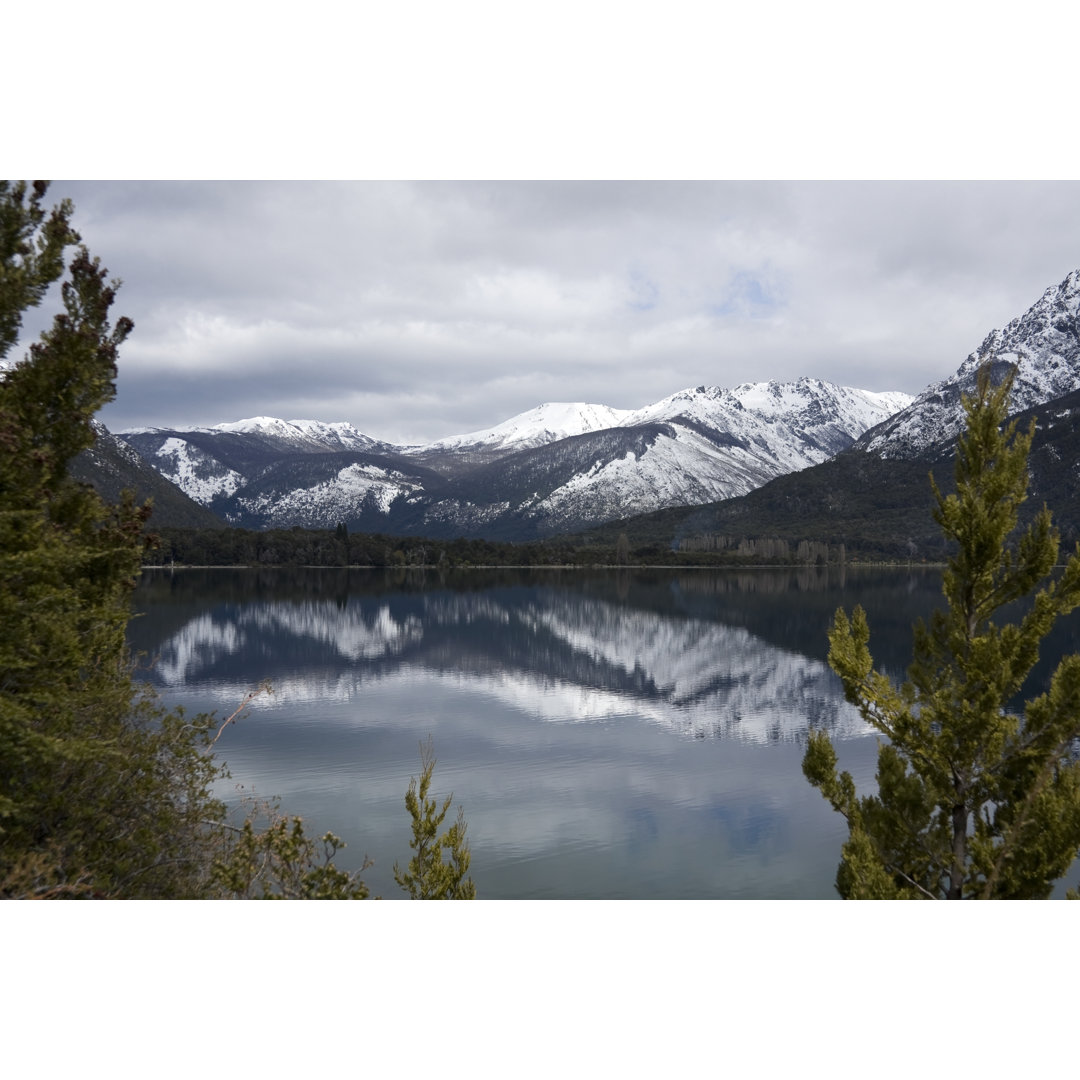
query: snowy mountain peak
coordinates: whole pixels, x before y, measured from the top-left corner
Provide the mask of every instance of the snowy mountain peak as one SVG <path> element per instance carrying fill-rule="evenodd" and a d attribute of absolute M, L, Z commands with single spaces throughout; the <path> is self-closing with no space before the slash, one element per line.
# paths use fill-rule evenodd
<path fill-rule="evenodd" d="M 732 390 L 705 385 L 683 390 L 639 410 L 627 410 L 586 402 L 547 402 L 488 429 L 466 433 L 423 446 L 403 447 L 375 443 L 347 424 L 255 417 L 206 429 L 130 433 L 131 442 L 163 474 L 232 523 L 250 527 L 329 526 L 342 521 L 358 531 L 401 531 L 423 535 L 537 536 L 672 506 L 695 505 L 743 494 L 773 478 L 829 458 L 910 398 L 903 394 L 876 395 L 811 379 L 745 385 Z"/>
<path fill-rule="evenodd" d="M 284 440 L 323 443 L 334 449 L 368 448 L 376 441 L 363 434 L 347 422 L 326 422 L 303 419 L 283 420 L 271 417 L 259 416 L 248 419 L 215 425 L 208 430 L 214 431 L 262 435 Z"/>
<path fill-rule="evenodd" d="M 817 379 L 803 377 L 793 382 L 774 381 L 741 384 L 733 388 L 701 387 L 681 391 L 633 414 L 633 421 L 639 423 L 675 420 L 679 419 L 728 427 L 746 425 L 751 417 L 770 426 L 789 425 L 805 432 L 831 426 L 848 438 L 856 437 L 910 403 L 913 396 L 899 392 L 878 393 L 840 386 Z"/>
<path fill-rule="evenodd" d="M 803 377 L 793 382 L 780 382 L 775 380 L 758 383 L 744 383 L 732 389 L 731 395 L 748 410 L 763 418 L 776 419 L 803 416 L 808 408 L 816 404 L 819 409 L 827 403 L 831 404 L 844 389 L 821 381 Z"/>
<path fill-rule="evenodd" d="M 512 446 L 522 449 L 539 446 L 573 436 L 617 426 L 633 413 L 628 410 L 621 410 L 602 405 L 578 402 L 548 402 L 513 417 L 493 427 L 446 438 L 420 447 L 408 448 L 416 452 L 470 449 L 492 450 Z"/>
<path fill-rule="evenodd" d="M 978 371 L 984 363 L 991 363 L 993 380 L 998 382 L 1009 364 L 1017 367 L 1009 412 L 1016 413 L 1080 389 L 1080 270 L 1073 270 L 1058 286 L 1048 288 L 1024 314 L 1011 320 L 1004 329 L 991 330 L 980 346 L 965 359 L 954 375 L 927 388 L 912 404 L 858 442 L 859 447 L 883 457 L 900 458 L 915 457 L 936 442 L 957 437 L 964 422 L 960 395 L 973 392 Z"/>
<path fill-rule="evenodd" d="M 894 391 L 876 392 L 840 386 L 819 379 L 803 376 L 792 382 L 781 382 L 774 380 L 762 383 L 744 383 L 732 389 L 731 393 L 744 407 L 763 417 L 785 418 L 804 417 L 808 409 L 817 410 L 836 416 L 842 412 L 854 415 L 864 413 L 869 427 L 914 401 L 912 395 Z"/>
<path fill-rule="evenodd" d="M 123 436 L 165 435 L 172 436 L 196 433 L 216 435 L 221 433 L 256 437 L 280 446 L 309 451 L 367 450 L 380 444 L 346 422 L 327 422 L 299 419 L 287 420 L 266 416 L 257 416 L 211 426 L 186 429 L 146 428 L 130 428 L 117 433 Z"/>
<path fill-rule="evenodd" d="M 282 434 L 292 432 L 294 426 L 283 420 L 266 416 L 258 416 L 237 421 L 224 423 L 210 426 L 207 430 L 239 433 Z"/>
<path fill-rule="evenodd" d="M 1021 370 L 1018 377 L 1026 375 L 1031 382 L 1039 377 L 1039 361 L 1070 352 L 1069 346 L 1077 342 L 1077 316 L 1080 309 L 1080 270 L 1073 271 L 1056 287 L 1049 287 L 1024 315 L 1014 319 L 1002 330 L 991 330 L 977 351 L 971 353 L 958 372 L 966 375 L 975 372 L 985 359 L 996 355 L 1020 364 Z M 1024 365 L 1025 359 L 1033 362 Z"/>

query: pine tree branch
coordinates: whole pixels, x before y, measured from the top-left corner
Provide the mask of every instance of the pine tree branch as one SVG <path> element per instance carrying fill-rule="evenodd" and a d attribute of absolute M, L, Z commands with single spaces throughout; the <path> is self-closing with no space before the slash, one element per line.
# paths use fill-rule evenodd
<path fill-rule="evenodd" d="M 886 870 L 900 877 L 927 898 L 933 900 L 937 900 L 941 898 L 931 893 L 902 870 L 889 863 L 885 863 Z"/>
<path fill-rule="evenodd" d="M 1012 855 L 1016 845 L 1019 841 L 1035 801 L 1045 790 L 1072 741 L 1071 735 L 1060 742 L 1048 755 L 1034 782 L 1021 803 L 1015 819 L 1008 829 L 1003 833 L 991 871 L 987 877 L 980 895 L 983 900 L 990 898 L 1004 868 L 1004 864 Z"/>

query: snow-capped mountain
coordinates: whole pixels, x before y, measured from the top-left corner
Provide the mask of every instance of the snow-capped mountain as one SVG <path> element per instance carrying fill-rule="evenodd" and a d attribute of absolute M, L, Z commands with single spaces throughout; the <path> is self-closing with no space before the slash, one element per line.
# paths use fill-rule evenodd
<path fill-rule="evenodd" d="M 1046 403 L 1080 388 L 1080 270 L 1074 270 L 1057 287 L 1050 287 L 1026 313 L 1010 322 L 1003 330 L 994 329 L 950 377 L 925 389 L 912 403 L 857 441 L 857 447 L 885 458 L 913 458 L 924 454 L 933 444 L 956 438 L 964 424 L 960 394 L 974 392 L 977 372 L 984 363 L 991 362 L 995 383 L 1007 365 L 1016 365 L 1017 373 L 1013 388 L 1010 412 L 1015 413 Z"/>
<path fill-rule="evenodd" d="M 497 466 L 474 470 L 465 502 L 454 491 L 430 507 L 428 520 L 452 522 L 484 517 L 490 536 L 497 521 L 521 536 L 572 530 L 584 525 L 680 505 L 696 505 L 744 494 L 777 476 L 821 462 L 852 443 L 853 437 L 911 400 L 907 394 L 875 395 L 805 378 L 793 383 L 744 384 L 732 390 L 708 387 L 685 390 L 646 407 L 622 415 L 617 425 L 502 456 Z M 523 444 L 535 439 L 525 422 L 511 422 Z M 453 468 L 425 453 L 424 462 L 436 470 Z M 473 492 L 487 492 L 482 504 Z"/>
<path fill-rule="evenodd" d="M 846 447 L 850 442 L 850 430 L 878 422 L 875 418 L 890 415 L 911 402 L 912 396 L 897 392 L 876 393 L 843 387 L 804 377 L 794 382 L 745 383 L 731 389 L 704 386 L 681 391 L 638 410 L 623 410 L 591 403 L 545 403 L 491 428 L 451 437 L 421 446 L 397 448 L 406 454 L 435 462 L 447 452 L 494 458 L 516 451 L 543 446 L 574 436 L 615 428 L 628 428 L 670 421 L 716 427 L 719 417 L 726 428 L 748 428 L 760 421 L 784 423 L 824 446 Z"/>
<path fill-rule="evenodd" d="M 814 444 L 828 456 L 850 445 L 851 432 L 878 423 L 877 417 L 887 417 L 909 404 L 913 397 L 900 392 L 877 393 L 839 386 L 819 380 L 803 377 L 794 382 L 745 383 L 729 390 L 705 387 L 682 391 L 632 414 L 627 422 L 633 424 L 667 421 L 692 425 L 716 426 L 718 416 L 730 432 L 742 427 L 749 429 L 761 423 L 778 433 L 786 429 L 794 436 L 793 440 L 779 440 Z"/>
<path fill-rule="evenodd" d="M 283 420 L 271 417 L 260 416 L 208 427 L 189 428 L 186 434 L 204 434 L 212 436 L 222 433 L 249 436 L 251 443 L 274 449 L 310 453 L 345 450 L 368 450 L 386 445 L 366 436 L 346 422 L 331 423 L 309 420 Z M 167 430 L 159 428 L 132 428 L 122 433 L 125 437 L 135 435 L 152 435 Z"/>
<path fill-rule="evenodd" d="M 508 451 L 532 448 L 584 433 L 620 426 L 633 412 L 601 405 L 584 403 L 544 403 L 534 409 L 518 415 L 492 428 L 449 437 L 423 446 L 405 448 L 407 452 L 420 456 L 450 451 L 497 456 Z"/>
<path fill-rule="evenodd" d="M 929 387 L 913 403 L 858 439 L 853 446 L 820 465 L 786 475 L 740 498 L 689 509 L 682 515 L 668 515 L 655 527 L 677 537 L 705 534 L 796 539 L 843 537 L 849 550 L 860 549 L 873 557 L 940 560 L 949 554 L 932 513 L 934 502 L 926 474 L 932 471 L 944 491 L 950 491 L 956 440 L 964 421 L 960 394 L 973 392 L 979 365 L 990 362 L 995 383 L 1005 374 L 1006 365 L 1017 368 L 1011 411 L 1024 431 L 1033 421 L 1036 429 L 1029 460 L 1029 497 L 1019 513 L 1023 525 L 1046 504 L 1068 547 L 1080 538 L 1080 294 L 1080 269 L 1043 294 L 1027 312 L 989 334 L 951 377 Z"/>
<path fill-rule="evenodd" d="M 747 383 L 730 390 L 710 386 L 685 390 L 636 411 L 584 403 L 547 403 L 495 426 L 421 446 L 393 446 L 373 440 L 348 425 L 263 417 L 192 430 L 136 429 L 121 434 L 155 467 L 194 498 L 235 524 L 251 527 L 333 527 L 339 520 L 359 530 L 435 536 L 481 535 L 508 539 L 536 537 L 676 505 L 693 505 L 741 495 L 782 474 L 824 461 L 911 400 L 909 394 L 868 392 L 806 378 L 790 383 Z"/>

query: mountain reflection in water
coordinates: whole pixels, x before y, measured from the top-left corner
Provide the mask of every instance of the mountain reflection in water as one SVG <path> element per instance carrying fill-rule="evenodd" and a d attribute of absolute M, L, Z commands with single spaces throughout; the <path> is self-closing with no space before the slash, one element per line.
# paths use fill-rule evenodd
<path fill-rule="evenodd" d="M 356 864 L 367 851 L 377 862 L 364 876 L 377 894 L 398 896 L 390 868 L 409 857 L 404 790 L 418 770 L 417 742 L 432 734 L 437 754 L 436 786 L 464 805 L 480 897 L 829 897 L 845 829 L 800 773 L 803 737 L 809 724 L 829 729 L 860 786 L 872 783 L 877 746 L 826 664 L 826 630 L 838 605 L 867 607 L 876 661 L 899 678 L 908 661 L 911 622 L 938 604 L 941 578 L 935 572 L 716 571 L 482 571 L 439 573 L 312 570 L 148 570 L 137 591 L 129 634 L 133 647 L 154 661 L 146 674 L 167 701 L 228 714 L 251 687 L 268 678 L 274 690 L 218 743 L 236 781 L 267 795 L 281 794 L 284 808 L 345 837 Z"/>

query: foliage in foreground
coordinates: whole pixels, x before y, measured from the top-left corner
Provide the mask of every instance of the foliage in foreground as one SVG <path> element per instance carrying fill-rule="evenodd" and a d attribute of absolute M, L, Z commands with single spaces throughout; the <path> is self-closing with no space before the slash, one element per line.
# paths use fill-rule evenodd
<path fill-rule="evenodd" d="M 440 810 L 436 800 L 428 798 L 433 771 L 436 763 L 430 737 L 421 747 L 422 770 L 418 785 L 416 778 L 412 778 L 404 800 L 412 820 L 412 838 L 409 844 L 415 853 L 406 870 L 394 865 L 395 882 L 414 899 L 433 900 L 476 899 L 476 886 L 468 874 L 471 856 L 465 836 L 467 827 L 461 806 L 455 822 L 440 835 L 439 829 L 452 803 L 453 794 L 448 795 Z"/>
<path fill-rule="evenodd" d="M 260 804 L 249 802 L 247 814 L 241 827 L 219 826 L 233 835 L 225 837 L 211 870 L 211 889 L 214 894 L 236 899 L 285 900 L 355 900 L 368 898 L 369 890 L 358 875 L 372 863 L 366 859 L 358 872 L 346 872 L 334 864 L 334 857 L 347 845 L 330 831 L 317 840 L 306 836 L 302 819 L 281 814 L 276 802 Z M 263 816 L 267 824 L 255 828 Z"/>
<path fill-rule="evenodd" d="M 1018 433 L 1016 421 L 1005 425 L 1012 375 L 994 389 L 984 368 L 974 396 L 964 400 L 968 428 L 959 441 L 955 469 L 956 493 L 944 497 L 934 483 L 935 519 L 956 549 L 942 580 L 947 610 L 935 612 L 929 625 L 916 623 L 910 679 L 898 688 L 873 668 L 865 613 L 857 607 L 850 619 L 839 609 L 831 632 L 829 661 L 865 720 L 889 739 L 879 749 L 876 795 L 858 797 L 850 773 L 837 773 L 837 755 L 826 733 L 812 732 L 803 765 L 806 777 L 848 821 L 849 833 L 837 875 L 837 890 L 846 898 L 1040 899 L 1048 897 L 1080 848 L 1080 766 L 1075 753 L 1080 731 L 1080 655 L 1063 658 L 1047 693 L 1028 703 L 1019 717 L 1009 707 L 1038 658 L 1039 645 L 1058 617 L 1080 605 L 1080 547 L 1055 578 L 1059 539 L 1045 506 L 1018 537 L 1012 537 L 1028 484 L 1027 460 L 1035 426 Z M 1005 605 L 1024 600 L 1027 610 L 1017 623 L 997 625 L 993 618 Z"/>
<path fill-rule="evenodd" d="M 115 393 L 117 349 L 133 328 L 129 319 L 108 320 L 117 285 L 82 245 L 70 222 L 71 204 L 66 200 L 47 213 L 43 205 L 47 185 L 0 182 L 0 362 L 18 341 L 24 316 L 64 274 L 65 249 L 76 246 L 61 291 L 62 311 L 21 362 L 0 372 L 0 898 L 361 898 L 368 894 L 358 875 L 341 871 L 332 860 L 344 844 L 329 832 L 318 841 L 306 837 L 301 819 L 282 815 L 273 804 L 251 809 L 240 827 L 226 822 L 226 807 L 212 792 L 228 770 L 213 754 L 214 744 L 233 714 L 212 738 L 213 717 L 162 709 L 150 689 L 135 682 L 125 639 L 132 589 L 151 541 L 143 529 L 151 507 L 137 507 L 129 493 L 114 507 L 68 474 L 71 459 L 94 443 L 93 416 Z"/>
<path fill-rule="evenodd" d="M 204 874 L 202 821 L 219 810 L 209 793 L 217 767 L 203 754 L 209 723 L 159 711 L 131 680 L 124 639 L 130 591 L 145 549 L 142 526 L 149 511 L 126 499 L 112 508 L 66 474 L 69 460 L 94 440 L 91 417 L 113 394 L 117 349 L 132 328 L 129 320 L 108 321 L 116 284 L 81 245 L 75 251 L 61 294 L 62 310 L 22 362 L 8 370 L 0 383 L 0 740 L 0 892 L 5 895 L 179 896 L 199 892 Z M 45 185 L 2 184 L 0 193 L 0 360 L 17 341 L 24 311 L 39 304 L 51 284 L 63 274 L 64 249 L 78 243 L 66 201 L 47 214 L 42 205 Z"/>

